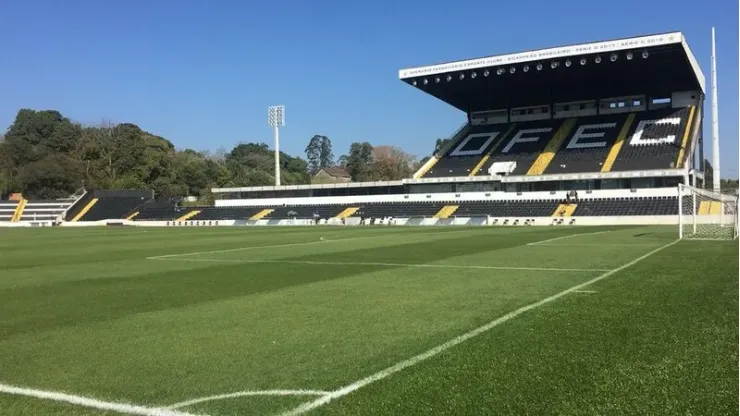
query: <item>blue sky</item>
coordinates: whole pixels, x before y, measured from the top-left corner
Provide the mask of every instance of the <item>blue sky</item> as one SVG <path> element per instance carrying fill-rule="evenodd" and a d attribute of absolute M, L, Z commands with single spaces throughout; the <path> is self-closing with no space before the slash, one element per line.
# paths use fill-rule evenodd
<path fill-rule="evenodd" d="M 671 0 L 603 2 L 585 1 L 555 2 L 443 1 L 295 1 L 219 0 L 215 1 L 133 0 L 116 2 L 85 0 L 25 0 L 4 3 L 0 8 L 0 127 L 9 126 L 19 108 L 56 109 L 76 121 L 93 124 L 103 119 L 133 123 L 171 140 L 178 148 L 229 149 L 239 141 L 273 142 L 266 115 L 268 105 L 286 104 L 286 126 L 281 132 L 281 149 L 300 156 L 313 133 L 331 137 L 337 157 L 354 141 L 397 145 L 422 157 L 432 150 L 435 138 L 452 134 L 464 120 L 464 114 L 398 81 L 399 68 L 568 44 L 678 30 L 683 31 L 706 76 L 710 78 L 710 26 L 717 28 L 721 154 L 723 176 L 738 177 L 738 3 L 725 0 L 690 1 Z M 711 137 L 708 101 L 705 138 Z"/>

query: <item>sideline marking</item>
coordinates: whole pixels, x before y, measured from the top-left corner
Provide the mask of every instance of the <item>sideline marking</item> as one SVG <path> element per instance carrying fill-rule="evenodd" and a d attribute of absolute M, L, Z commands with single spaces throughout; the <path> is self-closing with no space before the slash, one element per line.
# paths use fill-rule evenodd
<path fill-rule="evenodd" d="M 575 290 L 574 293 L 592 294 L 598 293 L 597 291 L 593 290 Z"/>
<path fill-rule="evenodd" d="M 571 268 L 562 268 L 499 266 L 467 265 L 445 264 L 398 263 L 372 262 L 342 262 L 320 261 L 280 260 L 256 259 L 232 260 L 226 259 L 200 259 L 178 258 L 156 258 L 146 258 L 152 260 L 182 261 L 189 262 L 204 262 L 225 263 L 246 264 L 250 263 L 254 264 L 265 263 L 288 264 L 322 265 L 345 266 L 377 266 L 398 267 L 421 268 L 443 268 L 466 269 L 497 270 L 547 271 L 558 272 L 605 272 L 612 269 L 593 269 Z"/>
<path fill-rule="evenodd" d="M 424 352 L 336 390 L 313 401 L 304 403 L 289 411 L 282 413 L 281 416 L 295 416 L 300 415 L 322 406 L 336 399 L 347 395 L 365 386 L 388 377 L 407 368 L 433 357 L 453 347 L 488 331 L 497 326 L 517 317 L 522 314 L 545 305 L 571 293 L 584 288 L 632 266 L 649 257 L 679 242 L 681 240 L 674 240 L 617 268 L 602 274 L 597 277 L 531 304 L 515 310 L 482 326 L 468 332 Z"/>
<path fill-rule="evenodd" d="M 545 243 L 574 237 L 578 236 L 587 235 L 593 235 L 611 232 L 613 231 L 609 230 L 608 231 L 604 231 L 585 233 L 580 233 L 557 237 L 526 244 L 529 246 L 539 245 Z"/>
<path fill-rule="evenodd" d="M 655 244 L 644 244 L 640 243 L 628 244 L 609 244 L 587 243 L 573 243 L 551 244 L 542 243 L 540 244 L 527 244 L 530 245 L 544 246 L 555 247 L 576 247 L 580 246 L 587 247 L 658 247 L 661 243 Z"/>
<path fill-rule="evenodd" d="M 262 390 L 260 391 L 243 391 L 204 397 L 189 400 L 177 403 L 166 407 L 168 409 L 175 409 L 192 405 L 204 402 L 221 400 L 241 397 L 256 396 L 323 396 L 328 394 L 331 392 L 316 390 Z"/>
<path fill-rule="evenodd" d="M 422 233 L 396 233 L 380 234 L 368 236 L 337 239 L 326 239 L 322 238 L 318 240 L 305 242 L 271 245 L 249 246 L 227 249 L 206 251 L 181 253 L 146 257 L 146 259 L 153 260 L 205 254 L 211 254 L 271 248 L 278 248 L 329 243 L 378 238 L 401 235 L 419 236 L 452 234 L 463 233 L 467 233 L 480 230 L 475 228 L 471 228 L 464 230 L 448 231 L 444 232 Z"/>
<path fill-rule="evenodd" d="M 122 403 L 108 402 L 92 398 L 51 391 L 47 391 L 2 384 L 0 384 L 0 393 L 37 398 L 59 402 L 67 403 L 83 407 L 112 411 L 124 414 L 144 416 L 197 416 L 190 413 L 170 409 L 160 408 L 153 408 L 142 406 Z"/>

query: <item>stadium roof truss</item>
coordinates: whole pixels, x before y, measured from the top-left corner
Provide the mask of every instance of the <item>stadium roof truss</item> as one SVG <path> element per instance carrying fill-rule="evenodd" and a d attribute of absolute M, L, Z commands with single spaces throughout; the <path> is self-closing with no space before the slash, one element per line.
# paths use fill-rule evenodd
<path fill-rule="evenodd" d="M 559 47 L 403 69 L 399 71 L 399 79 L 465 112 L 480 111 L 600 98 L 624 96 L 630 94 L 646 94 L 655 98 L 669 97 L 676 91 L 705 91 L 705 78 L 682 32 L 673 32 L 645 36 Z"/>

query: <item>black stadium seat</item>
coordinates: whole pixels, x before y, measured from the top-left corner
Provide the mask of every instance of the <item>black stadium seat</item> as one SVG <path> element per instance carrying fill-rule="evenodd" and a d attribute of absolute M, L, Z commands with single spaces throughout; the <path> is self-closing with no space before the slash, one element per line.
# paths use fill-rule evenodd
<path fill-rule="evenodd" d="M 690 112 L 690 108 L 677 109 L 668 108 L 646 112 L 635 113 L 635 119 L 623 147 L 612 168 L 613 171 L 626 171 L 660 169 L 678 168 L 677 162 L 682 144 L 683 136 L 687 127 Z"/>
<path fill-rule="evenodd" d="M 679 167 L 683 161 L 677 161 L 683 142 L 684 133 L 689 126 L 691 108 L 667 108 L 629 113 L 600 115 L 574 118 L 574 123 L 560 145 L 555 148 L 553 157 L 545 167 L 544 174 L 601 172 L 625 125 L 629 122 L 629 130 L 624 132 L 622 146 L 610 155 L 617 159 L 610 160 L 605 171 L 617 171 L 667 169 Z M 489 169 L 495 162 L 516 162 L 516 168 L 509 175 L 526 175 L 567 119 L 550 119 L 546 120 L 476 126 L 469 126 L 467 131 L 422 177 L 489 176 Z"/>

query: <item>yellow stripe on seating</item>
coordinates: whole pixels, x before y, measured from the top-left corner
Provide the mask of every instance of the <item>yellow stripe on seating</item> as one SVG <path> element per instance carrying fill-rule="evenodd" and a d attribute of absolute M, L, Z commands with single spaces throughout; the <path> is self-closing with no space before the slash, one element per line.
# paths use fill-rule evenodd
<path fill-rule="evenodd" d="M 191 218 L 195 216 L 201 212 L 200 210 L 193 210 L 180 217 L 175 220 L 178 221 L 186 221 Z"/>
<path fill-rule="evenodd" d="M 697 214 L 700 215 L 705 215 L 709 214 L 711 201 L 701 201 L 698 210 Z"/>
<path fill-rule="evenodd" d="M 562 217 L 567 215 L 564 215 L 568 212 L 569 208 L 569 204 L 559 204 L 555 211 L 553 212 L 552 217 Z"/>
<path fill-rule="evenodd" d="M 21 218 L 27 202 L 27 200 L 22 198 L 17 205 L 13 215 L 11 218 L 11 222 L 16 222 L 20 221 Z"/>
<path fill-rule="evenodd" d="M 467 134 L 463 135 L 462 131 L 457 135 L 459 139 L 455 141 L 451 140 L 429 159 L 413 176 L 414 179 L 418 179 L 424 176 L 445 154 L 455 145 L 460 141 L 467 137 Z M 466 125 L 463 129 L 467 131 L 469 126 Z"/>
<path fill-rule="evenodd" d="M 75 222 L 76 222 L 80 220 L 98 201 L 98 198 L 93 198 L 93 199 L 89 201 L 75 217 L 70 221 Z"/>
<path fill-rule="evenodd" d="M 268 215 L 274 211 L 274 209 L 263 209 L 263 210 L 259 212 L 251 217 L 250 216 L 250 220 L 259 220 L 263 218 Z"/>
<path fill-rule="evenodd" d="M 635 117 L 635 113 L 630 113 L 627 117 L 618 135 L 617 139 L 611 148 L 608 154 L 606 159 L 602 165 L 601 172 L 609 172 L 612 168 L 623 145 L 627 135 L 633 122 Z"/>
<path fill-rule="evenodd" d="M 558 150 L 571 131 L 575 124 L 576 118 L 570 118 L 565 120 L 561 126 L 548 143 L 542 153 L 537 158 L 528 171 L 526 175 L 542 175 L 546 169 L 554 158 Z"/>
<path fill-rule="evenodd" d="M 722 202 L 718 201 L 711 201 L 709 209 L 709 214 L 712 215 L 720 215 L 722 208 Z"/>
<path fill-rule="evenodd" d="M 335 218 L 342 219 L 343 219 L 347 218 L 351 216 L 359 210 L 359 207 L 349 207 L 344 210 L 338 214 L 337 214 Z"/>
<path fill-rule="evenodd" d="M 692 127 L 692 123 L 696 107 L 691 105 L 688 119 L 685 130 L 683 136 L 680 150 L 675 164 L 675 168 L 678 169 L 683 161 L 684 156 L 686 151 L 687 141 L 691 133 Z"/>
<path fill-rule="evenodd" d="M 513 132 L 516 126 L 516 123 L 513 123 L 500 139 L 496 142 L 486 154 L 478 163 L 469 174 L 469 178 L 470 177 L 476 176 L 478 172 L 485 164 L 490 158 L 495 151 Z"/>
<path fill-rule="evenodd" d="M 568 204 L 565 209 L 563 217 L 571 217 L 575 211 L 577 207 L 577 204 Z"/>
<path fill-rule="evenodd" d="M 139 215 L 139 211 L 137 211 L 127 217 L 126 220 L 132 220 L 137 216 Z"/>
<path fill-rule="evenodd" d="M 459 207 L 458 205 L 447 205 L 449 206 L 445 206 L 438 211 L 434 216 L 434 218 L 440 218 L 445 219 L 450 217 Z"/>

